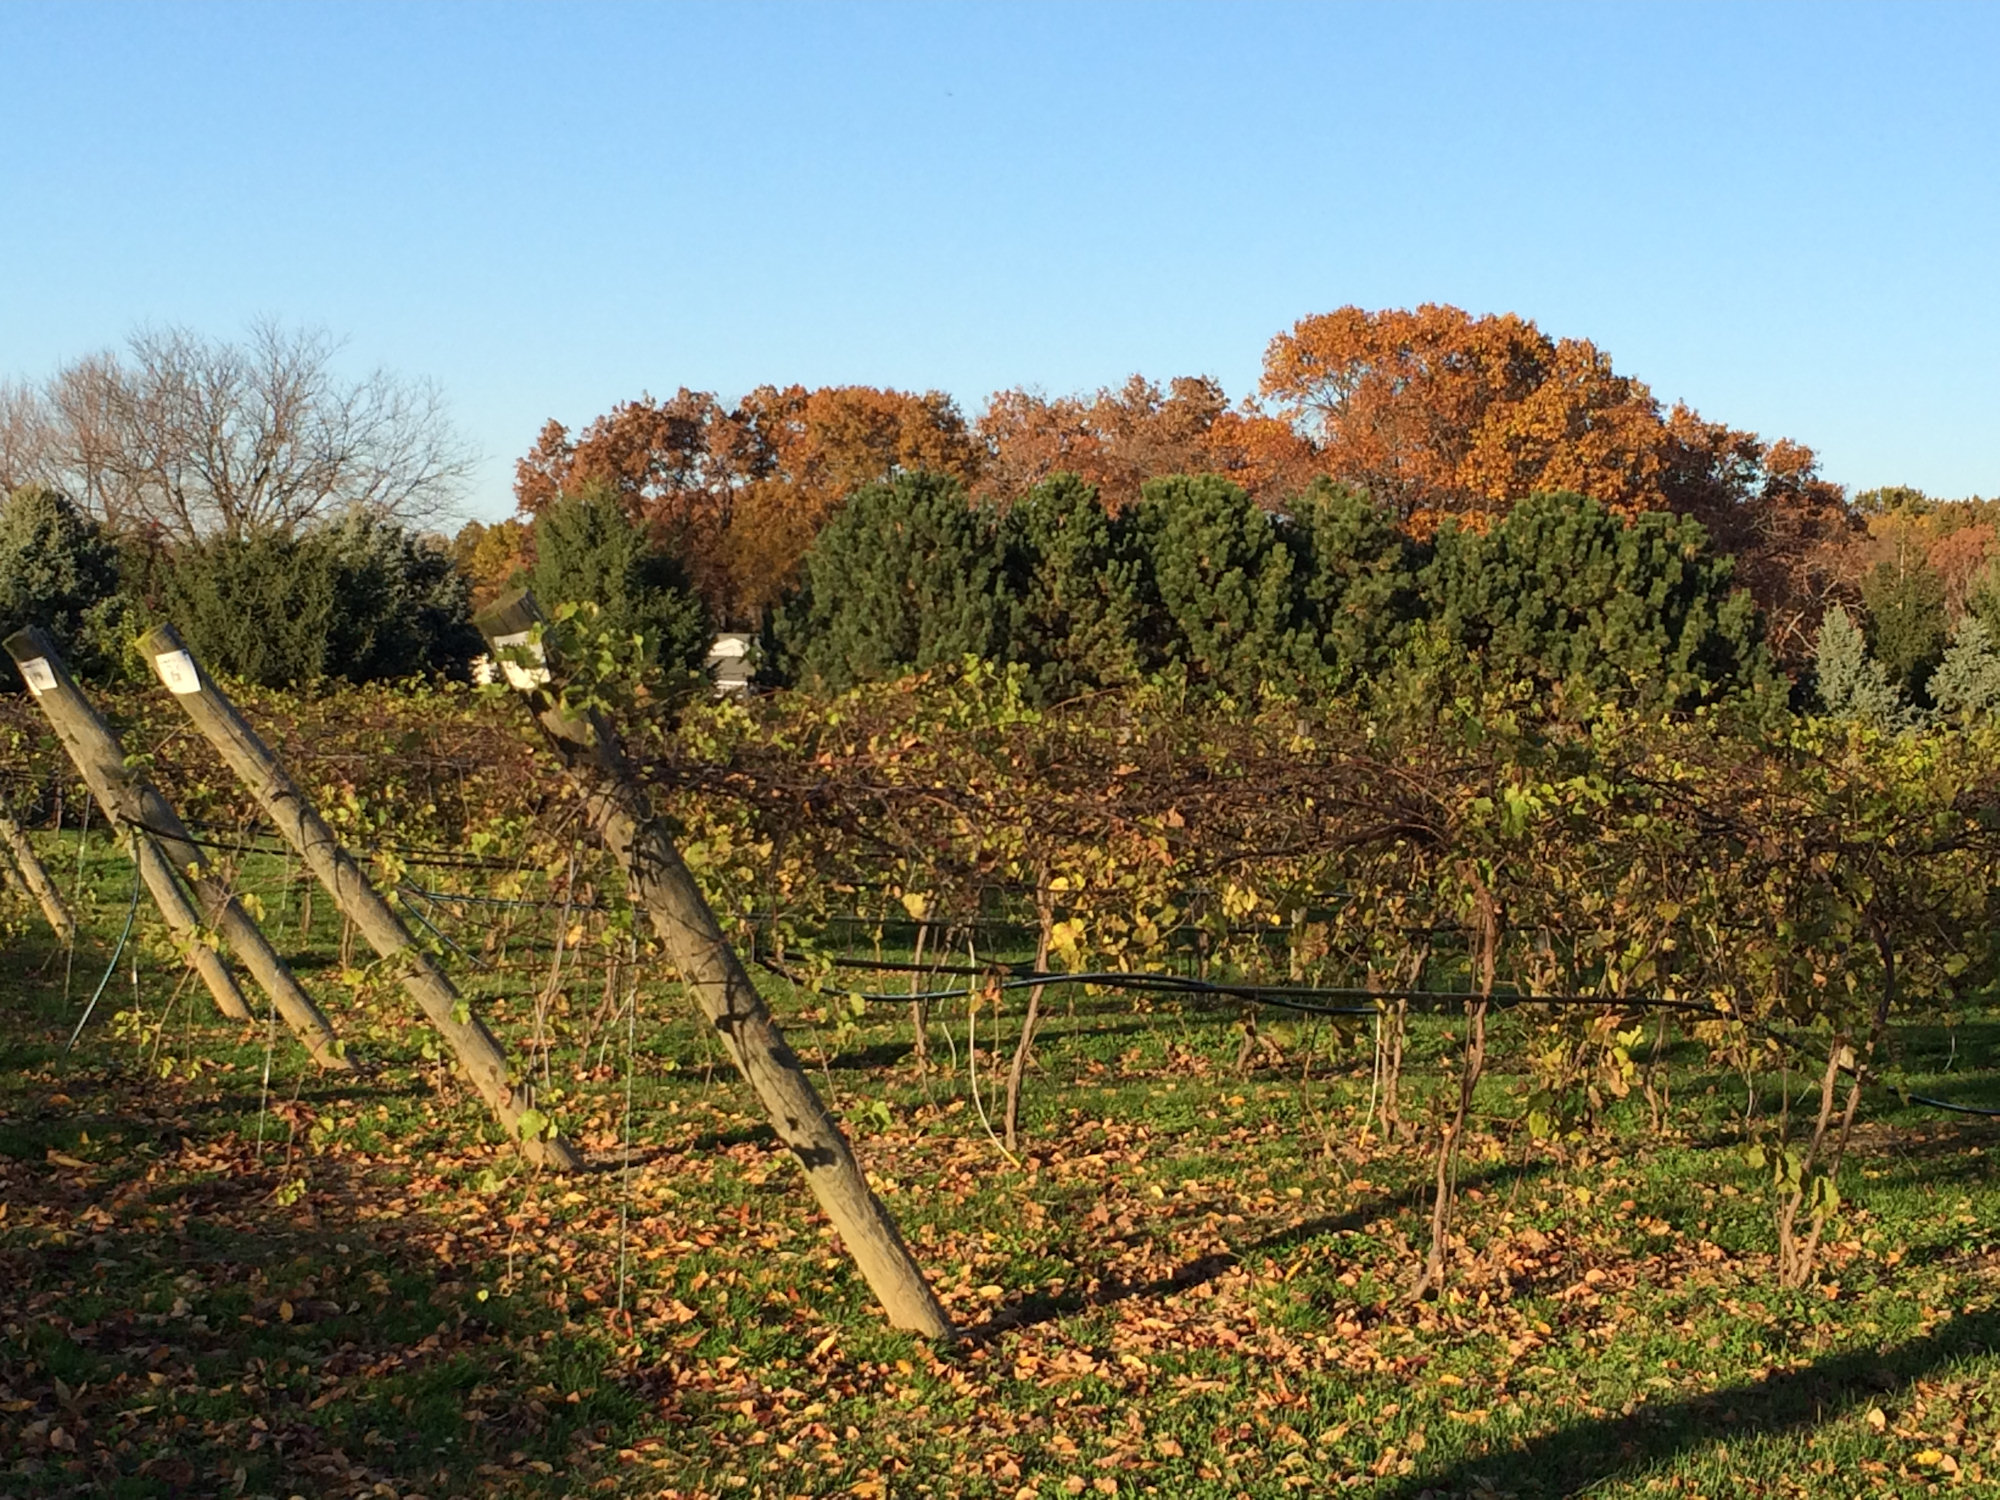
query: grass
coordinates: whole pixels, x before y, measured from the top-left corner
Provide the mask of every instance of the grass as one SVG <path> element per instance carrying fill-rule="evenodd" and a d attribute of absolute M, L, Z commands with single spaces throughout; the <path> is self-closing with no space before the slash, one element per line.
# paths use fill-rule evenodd
<path fill-rule="evenodd" d="M 273 870 L 260 870 L 270 923 L 365 1065 L 356 1080 L 318 1077 L 283 1037 L 218 1021 L 144 918 L 75 1053 L 62 1049 L 125 917 L 130 867 L 100 846 L 82 861 L 84 935 L 69 968 L 16 896 L 0 912 L 8 947 L 0 998 L 0 1495 L 1038 1495 L 1689 1496 L 1991 1493 L 2000 1488 L 2000 1210 L 1993 1122 L 1906 1108 L 1883 1092 L 1866 1109 L 1817 1285 L 1776 1289 L 1769 1208 L 1735 1147 L 1742 1086 L 1681 1041 L 1669 1128 L 1653 1133 L 1636 1098 L 1557 1151 L 1519 1128 L 1529 1082 L 1502 1065 L 1481 1092 L 1448 1295 L 1408 1299 L 1426 1216 L 1422 1151 L 1366 1136 L 1366 1043 L 1311 1024 L 1269 1028 L 1284 1056 L 1239 1076 L 1237 1012 L 1057 994 L 1031 1079 L 1017 1164 L 997 1150 L 966 1087 L 967 1014 L 930 1033 L 931 1071 L 917 1072 L 906 1009 L 888 1006 L 840 1028 L 779 981 L 772 999 L 966 1338 L 942 1352 L 888 1330 L 717 1050 L 655 975 L 642 975 L 635 1047 L 611 1020 L 631 975 L 582 965 L 547 1009 L 556 1112 L 591 1154 L 591 1171 L 565 1180 L 522 1167 L 380 977 L 341 972 L 338 926 L 322 898 L 306 933 Z M 1898 1034 L 1902 1067 L 1918 1091 L 2000 1105 L 1991 1009 Z M 545 932 L 466 986 L 515 1056 L 527 1057 L 550 957 Z M 983 1103 L 1012 1043 L 979 1022 Z M 1449 1020 L 1423 1021 L 1419 1057 L 1447 1052 Z M 472 953 L 486 916 L 439 920 Z M 50 861 L 72 884 L 74 847 Z"/>

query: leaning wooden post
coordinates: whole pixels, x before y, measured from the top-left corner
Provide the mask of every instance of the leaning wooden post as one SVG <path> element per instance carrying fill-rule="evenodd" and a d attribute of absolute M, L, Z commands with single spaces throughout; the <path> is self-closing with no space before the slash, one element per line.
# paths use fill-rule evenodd
<path fill-rule="evenodd" d="M 14 862 L 17 872 L 40 906 L 45 918 L 61 943 L 67 945 L 75 939 L 75 926 L 53 883 L 21 828 L 9 815 L 0 811 L 0 842 L 4 842 Z"/>
<path fill-rule="evenodd" d="M 171 804 L 142 774 L 128 766 L 121 744 L 74 682 L 55 647 L 39 629 L 31 627 L 7 638 L 4 645 L 108 818 L 135 830 L 142 845 L 152 845 L 191 885 L 213 930 L 217 930 L 270 998 L 279 1013 L 318 1063 L 330 1069 L 352 1071 L 328 1021 L 225 884 L 207 872 L 200 853 Z M 157 881 L 149 874 L 148 883 L 158 899 Z"/>
<path fill-rule="evenodd" d="M 506 1132 L 530 1159 L 568 1171 L 580 1168 L 583 1161 L 567 1140 L 551 1131 L 535 1107 L 531 1084 L 514 1080 L 505 1053 L 429 953 L 416 943 L 392 908 L 374 888 L 266 746 L 209 677 L 170 626 L 160 626 L 141 637 L 140 646 L 176 700 L 248 788 L 260 806 L 379 956 L 398 964 L 402 984 L 444 1038 L 467 1077 L 488 1104 Z"/>
<path fill-rule="evenodd" d="M 624 867 L 635 902 L 644 908 L 688 990 L 755 1091 L 778 1137 L 801 1162 L 811 1188 L 894 1326 L 942 1340 L 953 1337 L 952 1325 L 904 1243 L 893 1220 L 870 1189 L 842 1131 L 824 1104 L 727 940 L 692 876 L 629 769 L 606 721 L 598 713 L 571 711 L 550 686 L 552 661 L 532 634 L 541 617 L 531 596 L 522 593 L 483 610 L 475 620 L 511 684 L 521 692 L 564 763 L 578 779 L 591 826 Z"/>

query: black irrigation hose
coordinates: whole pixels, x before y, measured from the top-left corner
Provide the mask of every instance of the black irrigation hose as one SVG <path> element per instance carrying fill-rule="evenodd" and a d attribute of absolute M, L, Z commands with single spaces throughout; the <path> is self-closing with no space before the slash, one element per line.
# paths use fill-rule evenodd
<path fill-rule="evenodd" d="M 1069 973 L 1035 971 L 1028 963 L 985 966 L 929 965 L 860 959 L 834 959 L 834 967 L 878 971 L 934 973 L 970 977 L 1008 975 L 999 986 L 1004 989 L 1029 987 L 1036 984 L 1088 983 L 1110 988 L 1216 994 L 1291 1008 L 1293 996 L 1316 1000 L 1402 1000 L 1462 1003 L 1480 998 L 1469 992 L 1390 988 L 1279 986 L 1221 984 L 1174 975 L 1120 971 Z M 1527 1005 L 1681 1010 L 1724 1018 L 1731 1013 L 1701 1002 L 1649 996 L 1630 997 L 1496 992 L 1486 998 L 1493 1009 L 1509 1009 Z M 863 993 L 863 999 L 959 998 L 973 991 L 953 990 L 918 996 Z M 1379 1007 L 1373 1004 L 1331 1010 L 1327 1013 L 1372 1015 Z"/>
<path fill-rule="evenodd" d="M 1025 964 L 984 967 L 836 958 L 835 967 L 898 972 L 938 973 L 969 977 L 990 976 L 993 982 L 984 987 L 897 994 L 864 991 L 850 992 L 866 1003 L 886 1003 L 967 998 L 983 993 L 1064 984 L 1090 984 L 1133 992 L 1233 998 L 1301 1013 L 1319 1015 L 1373 1016 L 1380 1013 L 1380 1004 L 1346 1007 L 1322 1005 L 1291 997 L 1400 999 L 1463 1003 L 1480 997 L 1466 992 L 1410 990 L 1371 990 L 1337 987 L 1234 986 L 1170 975 L 1108 971 L 1065 973 L 1037 971 Z M 1738 1018 L 1733 1012 L 1699 1002 L 1656 997 L 1616 997 L 1569 995 L 1527 995 L 1510 993 L 1487 996 L 1490 1008 L 1506 1010 L 1539 1005 L 1692 1012 L 1720 1019 Z M 1982 1118 L 2000 1118 L 2000 1110 L 1962 1104 L 1894 1090 L 1906 1102 Z M 816 993 L 827 993 L 767 959 L 757 960 L 762 967 Z M 1804 1047 L 1802 1040 L 1764 1024 L 1766 1034 L 1787 1046 Z"/>

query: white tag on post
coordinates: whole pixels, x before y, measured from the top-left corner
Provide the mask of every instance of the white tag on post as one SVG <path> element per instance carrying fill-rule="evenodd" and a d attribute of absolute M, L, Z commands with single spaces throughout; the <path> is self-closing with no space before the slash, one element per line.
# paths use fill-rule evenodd
<path fill-rule="evenodd" d="M 546 658 L 541 643 L 531 640 L 531 631 L 493 637 L 494 650 L 500 655 L 500 663 L 510 685 L 518 691 L 526 692 L 547 684 L 552 678 L 545 664 Z M 510 659 L 507 653 L 511 650 L 520 650 L 531 656 L 536 664 L 531 666 Z"/>
<path fill-rule="evenodd" d="M 200 692 L 199 673 L 189 653 L 183 650 L 163 653 L 154 658 L 154 666 L 163 683 L 176 695 L 188 695 Z"/>
<path fill-rule="evenodd" d="M 56 684 L 53 670 L 46 658 L 34 658 L 18 663 L 22 677 L 31 691 L 37 695 L 53 690 Z"/>

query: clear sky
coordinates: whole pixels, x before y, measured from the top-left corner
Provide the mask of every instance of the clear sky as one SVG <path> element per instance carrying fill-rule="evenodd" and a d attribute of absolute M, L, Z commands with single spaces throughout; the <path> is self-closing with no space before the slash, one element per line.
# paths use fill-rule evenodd
<path fill-rule="evenodd" d="M 941 387 L 973 413 L 992 390 L 1025 382 L 1056 394 L 1146 375 L 1206 373 L 1248 393 L 1271 335 L 1315 311 L 1439 302 L 1532 316 L 1548 333 L 1592 338 L 1664 400 L 1820 450 L 1828 476 L 1857 487 L 1909 482 L 1941 495 L 2000 494 L 2000 5 L 1391 5 L 33 5 L 1 5 L 0 375 L 35 379 L 150 322 L 233 336 L 259 315 L 323 326 L 345 339 L 344 361 L 437 380 L 483 461 L 465 509 L 488 518 L 509 510 L 511 466 L 551 415 L 577 426 L 621 399 L 688 386 L 734 396 L 763 381 Z"/>

